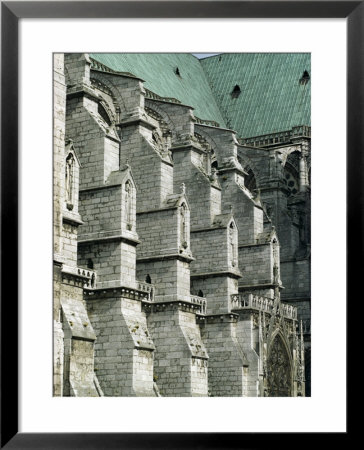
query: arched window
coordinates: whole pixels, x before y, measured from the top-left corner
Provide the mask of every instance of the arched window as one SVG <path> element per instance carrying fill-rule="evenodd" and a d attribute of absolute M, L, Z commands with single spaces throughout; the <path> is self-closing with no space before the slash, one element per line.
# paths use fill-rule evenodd
<path fill-rule="evenodd" d="M 290 196 L 297 194 L 299 192 L 298 175 L 296 170 L 288 163 L 286 163 L 284 170 L 284 175 L 283 182 L 285 183 L 287 190 L 287 195 Z"/>
<path fill-rule="evenodd" d="M 200 297 L 201 297 L 205 296 L 203 295 L 203 291 L 201 290 L 199 290 L 197 295 Z"/>
<path fill-rule="evenodd" d="M 145 280 L 147 282 L 145 283 L 151 284 L 152 281 L 150 276 L 148 273 Z"/>
<path fill-rule="evenodd" d="M 287 190 L 287 196 L 291 196 L 296 195 L 299 191 L 300 167 L 300 163 L 301 155 L 298 151 L 294 151 L 288 155 L 286 163 L 284 167 L 283 176 L 283 182 L 285 183 Z"/>
<path fill-rule="evenodd" d="M 232 267 L 238 266 L 237 265 L 237 250 L 236 237 L 236 233 L 235 228 L 233 223 L 232 221 L 229 227 L 229 239 L 230 253 L 231 263 Z"/>
<path fill-rule="evenodd" d="M 132 212 L 133 188 L 131 182 L 128 180 L 125 184 L 125 214 L 127 227 L 130 231 L 132 228 Z"/>
<path fill-rule="evenodd" d="M 70 152 L 66 159 L 65 179 L 65 183 L 66 199 L 67 208 L 71 210 L 73 209 L 73 200 L 74 170 L 75 162 L 74 155 Z"/>
<path fill-rule="evenodd" d="M 271 345 L 267 361 L 267 373 L 268 395 L 270 397 L 288 397 L 292 395 L 291 366 L 287 351 L 281 337 L 277 335 Z"/>
<path fill-rule="evenodd" d="M 254 174 L 251 168 L 245 171 L 247 171 L 247 176 L 245 176 L 244 180 L 244 184 L 246 188 L 253 192 L 255 191 L 257 187 L 256 183 L 256 179 Z"/>
<path fill-rule="evenodd" d="M 98 105 L 98 112 L 99 114 L 108 125 L 110 126 L 112 122 L 111 121 L 109 116 L 104 106 L 100 103 Z"/>
<path fill-rule="evenodd" d="M 89 258 L 87 262 L 87 268 L 92 269 L 94 269 L 94 264 L 91 258 Z"/>

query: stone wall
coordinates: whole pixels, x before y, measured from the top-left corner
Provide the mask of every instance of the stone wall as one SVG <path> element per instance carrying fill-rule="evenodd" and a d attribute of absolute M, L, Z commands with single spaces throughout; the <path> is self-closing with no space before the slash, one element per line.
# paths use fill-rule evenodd
<path fill-rule="evenodd" d="M 282 279 L 284 283 L 285 289 L 282 296 L 283 299 L 292 300 L 309 297 L 308 294 L 310 291 L 310 261 L 306 259 L 302 259 L 304 260 L 290 261 L 281 263 L 281 273 Z"/>
<path fill-rule="evenodd" d="M 53 225 L 54 247 L 54 252 L 59 260 L 62 251 L 61 246 L 62 222 L 62 206 L 64 195 L 64 167 L 65 125 L 66 103 L 66 89 L 64 71 L 64 54 L 54 54 L 53 91 L 53 101 L 54 105 L 53 120 Z"/>
<path fill-rule="evenodd" d="M 186 300 L 190 298 L 190 275 L 189 262 L 188 262 L 174 258 L 169 259 L 161 258 L 157 258 L 153 259 L 137 260 L 137 278 L 140 280 L 146 280 L 148 274 L 152 283 L 156 286 L 155 293 L 155 297 L 156 301 Z"/>
<path fill-rule="evenodd" d="M 202 339 L 206 346 L 207 351 L 209 355 L 208 380 L 209 396 L 228 396 L 230 397 L 246 395 L 245 388 L 246 383 L 244 371 L 244 367 L 248 365 L 242 348 L 237 339 L 236 332 L 237 321 L 235 315 L 231 314 L 222 316 L 208 317 L 200 323 Z"/>
<path fill-rule="evenodd" d="M 94 342 L 96 337 L 85 308 L 82 301 L 82 289 L 68 285 L 64 285 L 61 302 L 62 308 L 62 318 L 64 334 L 64 375 L 63 396 L 99 397 L 95 383 L 94 364 Z"/>
<path fill-rule="evenodd" d="M 277 232 L 284 245 L 281 255 L 286 263 L 281 276 L 289 281 L 285 298 L 294 297 L 303 317 L 309 317 L 304 293 L 309 290 L 307 257 L 300 257 L 302 234 L 296 220 L 302 212 L 302 202 L 287 202 L 287 190 L 283 182 L 285 154 L 274 149 L 255 149 L 239 146 L 234 131 L 212 126 L 197 125 L 191 108 L 169 99 L 163 99 L 146 92 L 142 81 L 133 75 L 93 69 L 87 54 L 69 54 L 65 56 L 67 91 L 66 137 L 72 140 L 60 158 L 62 134 L 59 128 L 55 136 L 55 159 L 60 175 L 55 174 L 55 238 L 60 234 L 54 249 L 64 258 L 55 267 L 55 354 L 54 395 L 99 396 L 156 396 L 158 391 L 163 396 L 264 396 L 265 331 L 257 320 L 260 304 L 244 305 L 237 297 L 238 291 L 253 291 L 279 301 L 280 271 L 279 244 L 272 223 L 276 224 Z M 65 90 L 61 57 L 56 62 L 56 126 L 61 125 L 65 102 Z M 74 185 L 78 190 L 69 203 L 69 193 L 62 184 L 65 178 L 65 151 L 71 152 L 75 159 Z M 258 190 L 250 192 L 245 185 L 247 162 L 254 173 Z M 271 329 L 276 326 L 286 333 L 271 309 Z"/>
<path fill-rule="evenodd" d="M 239 266 L 242 272 L 242 277 L 239 281 L 239 285 L 243 287 L 246 286 L 253 287 L 258 285 L 273 284 L 273 265 L 274 263 L 272 255 L 272 248 L 270 243 L 267 244 L 264 244 L 239 247 Z"/>
<path fill-rule="evenodd" d="M 156 346 L 154 368 L 155 377 L 161 396 L 207 396 L 207 353 L 201 338 L 199 329 L 196 323 L 195 313 L 187 311 L 177 304 L 170 304 L 152 308 L 153 312 L 148 317 L 148 324 L 151 335 Z"/>
<path fill-rule="evenodd" d="M 87 310 L 92 324 L 98 337 L 95 346 L 95 370 L 101 387 L 106 396 L 154 396 L 153 385 L 153 359 L 154 345 L 148 330 L 145 315 L 142 311 L 140 301 L 121 297 L 111 291 L 103 295 L 96 293 L 92 296 L 87 296 Z"/>

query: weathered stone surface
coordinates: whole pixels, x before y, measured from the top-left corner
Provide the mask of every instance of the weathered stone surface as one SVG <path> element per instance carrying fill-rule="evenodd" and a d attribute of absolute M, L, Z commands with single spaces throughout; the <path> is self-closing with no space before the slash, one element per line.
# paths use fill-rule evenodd
<path fill-rule="evenodd" d="M 146 91 L 142 80 L 129 73 L 117 73 L 93 61 L 85 54 L 55 55 L 54 111 L 54 395 L 93 396 L 232 396 L 305 395 L 304 354 L 309 347 L 310 325 L 309 202 L 309 139 L 293 136 L 289 143 L 251 147 L 240 144 L 235 132 L 195 118 L 191 107 Z M 285 386 L 281 387 L 276 375 L 280 370 L 274 360 L 284 360 Z M 294 304 L 304 322 L 301 330 L 297 325 L 296 311 L 289 303 Z"/>

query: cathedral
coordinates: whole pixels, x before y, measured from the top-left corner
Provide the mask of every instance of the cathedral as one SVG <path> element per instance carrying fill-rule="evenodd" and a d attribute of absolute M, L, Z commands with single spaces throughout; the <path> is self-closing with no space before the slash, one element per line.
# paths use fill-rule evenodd
<path fill-rule="evenodd" d="M 310 77 L 310 53 L 217 54 L 200 59 L 192 54 L 54 54 L 53 217 L 54 254 L 53 307 L 53 395 L 88 397 L 108 396 L 169 397 L 287 397 L 310 396 Z"/>

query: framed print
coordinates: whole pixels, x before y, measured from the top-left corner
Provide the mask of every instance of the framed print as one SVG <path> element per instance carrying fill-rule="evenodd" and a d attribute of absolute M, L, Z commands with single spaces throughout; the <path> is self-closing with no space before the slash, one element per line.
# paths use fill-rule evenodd
<path fill-rule="evenodd" d="M 225 448 L 259 446 L 266 440 L 282 440 L 282 433 L 299 433 L 303 441 L 312 433 L 338 433 L 338 439 L 346 439 L 346 301 L 361 269 L 351 249 L 361 236 L 363 75 L 363 2 L 262 2 L 122 1 L 118 2 L 2 2 L 2 176 L 1 417 L 2 445 L 6 448 L 117 448 L 172 447 Z M 310 213 L 312 207 L 312 272 L 310 277 Z M 312 86 L 312 202 L 311 197 L 311 82 Z M 312 308 L 312 365 L 311 361 L 311 321 Z"/>

